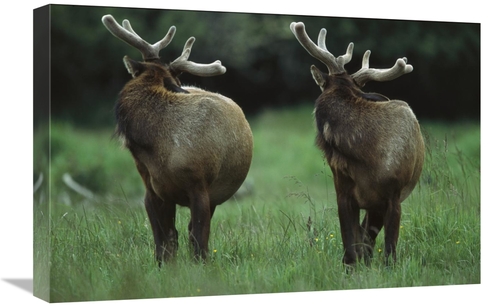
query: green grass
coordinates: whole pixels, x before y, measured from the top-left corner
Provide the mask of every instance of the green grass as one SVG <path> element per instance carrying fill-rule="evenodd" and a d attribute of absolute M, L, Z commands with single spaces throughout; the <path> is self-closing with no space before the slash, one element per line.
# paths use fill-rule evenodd
<path fill-rule="evenodd" d="M 314 144 L 315 131 L 312 122 L 312 106 L 293 109 L 269 110 L 250 120 L 255 140 L 254 157 L 249 175 L 253 188 L 251 194 L 243 198 L 233 199 L 218 207 L 212 220 L 209 262 L 204 265 L 193 262 L 187 236 L 189 212 L 185 207 L 178 210 L 179 250 L 176 260 L 159 269 L 154 260 L 152 235 L 142 201 L 143 188 L 129 153 L 121 148 L 119 142 L 111 138 L 113 130 L 83 131 L 65 124 L 54 123 L 51 130 L 52 142 L 50 203 L 47 189 L 35 193 L 35 261 L 44 268 L 50 259 L 50 301 L 54 302 L 261 293 L 468 284 L 480 284 L 480 131 L 478 123 L 422 123 L 427 145 L 427 157 L 420 183 L 404 203 L 396 266 L 389 270 L 384 267 L 381 233 L 376 246 L 374 260 L 369 268 L 361 264 L 353 274 L 346 274 L 342 263 L 342 245 L 331 173 Z M 94 192 L 96 197 L 90 200 L 69 189 L 60 178 L 67 172 L 77 181 Z M 40 274 L 34 278 L 34 290 L 45 287 L 47 277 Z M 308 230 L 307 223 L 310 218 L 314 229 Z M 35 178 L 42 169 L 35 169 Z"/>

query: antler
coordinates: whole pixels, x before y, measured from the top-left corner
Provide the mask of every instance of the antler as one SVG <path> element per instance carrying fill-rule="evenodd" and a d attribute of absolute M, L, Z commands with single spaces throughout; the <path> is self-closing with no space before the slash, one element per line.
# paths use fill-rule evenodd
<path fill-rule="evenodd" d="M 362 87 L 369 81 L 389 81 L 399 77 L 407 73 L 410 73 L 413 69 L 412 65 L 407 64 L 407 58 L 405 57 L 398 59 L 393 67 L 389 69 L 377 69 L 369 68 L 369 59 L 371 52 L 370 50 L 367 50 L 363 57 L 362 64 L 362 68 L 351 76 L 360 87 Z"/>
<path fill-rule="evenodd" d="M 133 29 L 129 21 L 125 19 L 121 27 L 111 15 L 106 15 L 101 18 L 104 25 L 112 34 L 140 51 L 145 61 L 149 61 L 156 60 L 160 58 L 159 54 L 160 50 L 165 48 L 170 43 L 174 36 L 176 31 L 175 26 L 170 27 L 169 31 L 163 39 L 152 45 L 147 42 L 138 35 Z M 170 64 L 170 67 L 178 73 L 185 72 L 199 76 L 211 76 L 223 74 L 226 72 L 226 68 L 218 60 L 210 64 L 200 64 L 188 61 L 195 39 L 193 36 L 187 40 L 182 53 L 179 57 Z"/>
<path fill-rule="evenodd" d="M 299 42 L 309 54 L 317 59 L 327 66 L 330 75 L 345 72 L 344 65 L 351 61 L 354 44 L 352 43 L 349 44 L 345 55 L 340 56 L 336 58 L 327 50 L 325 40 L 326 42 L 326 29 L 321 29 L 318 38 L 318 46 L 310 39 L 305 30 L 305 25 L 301 22 L 291 22 L 290 28 L 293 33 Z"/>
<path fill-rule="evenodd" d="M 106 15 L 102 17 L 102 21 L 104 25 L 113 35 L 139 50 L 141 53 L 145 61 L 159 59 L 159 54 L 160 50 L 166 47 L 171 41 L 175 34 L 176 30 L 175 26 L 170 27 L 169 31 L 163 39 L 152 45 L 144 40 L 133 30 L 129 21 L 125 19 L 123 22 L 123 27 L 118 24 L 114 18 L 110 15 Z"/>
<path fill-rule="evenodd" d="M 194 75 L 206 77 L 207 76 L 212 76 L 224 74 L 226 71 L 226 67 L 222 66 L 220 61 L 217 60 L 210 64 L 201 64 L 188 61 L 188 58 L 191 52 L 195 39 L 194 37 L 190 37 L 186 42 L 182 54 L 177 59 L 170 63 L 170 67 L 174 70 L 178 72 L 187 72 Z"/>

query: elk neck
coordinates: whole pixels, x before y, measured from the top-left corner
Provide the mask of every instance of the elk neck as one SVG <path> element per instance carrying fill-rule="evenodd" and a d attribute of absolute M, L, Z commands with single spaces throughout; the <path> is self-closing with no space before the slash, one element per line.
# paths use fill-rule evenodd
<path fill-rule="evenodd" d="M 316 145 L 323 150 L 328 158 L 330 158 L 333 150 L 347 154 L 359 146 L 361 141 L 369 139 L 371 128 L 366 119 L 373 117 L 373 113 L 376 112 L 376 103 L 365 98 L 365 95 L 346 72 L 338 75 L 330 75 L 326 81 L 324 91 L 316 100 L 314 112 L 317 131 Z"/>
<path fill-rule="evenodd" d="M 135 73 L 134 78 L 127 83 L 123 90 L 125 92 L 135 92 L 143 94 L 146 92 L 167 95 L 168 92 L 175 93 L 188 93 L 186 90 L 182 89 L 180 81 L 175 73 L 171 70 L 169 66 L 159 62 L 142 62 L 138 64 L 138 71 Z"/>
<path fill-rule="evenodd" d="M 124 87 L 120 94 L 115 106 L 115 114 L 117 125 L 117 135 L 125 137 L 126 141 L 126 145 L 130 150 L 132 143 L 134 147 L 139 146 L 143 148 L 152 148 L 154 143 L 156 127 L 164 125 L 166 116 L 170 113 L 169 105 L 174 104 L 179 100 L 177 95 L 189 92 L 181 88 L 179 80 L 174 77 L 166 65 L 155 63 L 141 62 L 137 71 L 134 76 Z"/>
<path fill-rule="evenodd" d="M 315 108 L 315 115 L 318 125 L 324 125 L 327 120 L 332 127 L 342 123 L 347 124 L 351 121 L 359 119 L 360 112 L 363 110 L 365 102 L 363 98 L 363 93 L 350 76 L 345 72 L 341 74 L 329 75 L 326 78 L 325 87 L 322 93 L 316 101 Z M 322 132 L 322 129 L 318 126 L 318 130 Z"/>

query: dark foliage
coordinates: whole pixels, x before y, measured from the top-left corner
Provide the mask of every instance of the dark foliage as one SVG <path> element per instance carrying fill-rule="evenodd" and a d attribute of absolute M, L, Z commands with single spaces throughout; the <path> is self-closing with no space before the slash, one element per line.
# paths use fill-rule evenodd
<path fill-rule="evenodd" d="M 480 119 L 480 24 L 441 22 L 384 20 L 348 18 L 205 12 L 53 5 L 51 9 L 51 115 L 87 125 L 111 125 L 113 121 L 113 106 L 119 91 L 130 78 L 122 62 L 124 54 L 141 61 L 137 51 L 111 35 L 101 23 L 101 16 L 111 14 L 119 21 L 129 18 L 135 31 L 146 40 L 154 43 L 165 35 L 171 25 L 178 27 L 172 43 L 160 53 L 164 61 L 171 61 L 178 57 L 186 40 L 193 35 L 196 39 L 190 59 L 199 63 L 210 63 L 218 59 L 228 69 L 225 75 L 207 78 L 184 75 L 180 76 L 182 83 L 222 93 L 236 101 L 248 115 L 272 106 L 288 106 L 308 102 L 312 105 L 319 92 L 309 72 L 311 63 L 324 70 L 324 66 L 310 57 L 297 42 L 289 28 L 291 21 L 303 21 L 310 36 L 316 38 L 321 28 L 328 29 L 327 46 L 334 55 L 343 54 L 349 42 L 354 42 L 354 54 L 351 62 L 345 66 L 349 73 L 359 70 L 364 50 L 371 49 L 370 67 L 391 68 L 397 58 L 406 56 L 415 71 L 394 81 L 383 83 L 369 83 L 363 90 L 383 93 L 390 98 L 406 100 L 420 119 Z"/>

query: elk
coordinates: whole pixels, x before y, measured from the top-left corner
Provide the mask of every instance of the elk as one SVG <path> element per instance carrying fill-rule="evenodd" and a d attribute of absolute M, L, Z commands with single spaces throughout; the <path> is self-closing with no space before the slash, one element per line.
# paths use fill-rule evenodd
<path fill-rule="evenodd" d="M 143 58 L 142 62 L 134 61 L 126 55 L 123 59 L 126 68 L 132 76 L 120 92 L 115 107 L 115 114 L 117 123 L 116 134 L 124 140 L 124 145 L 131 153 L 146 190 L 144 201 L 155 241 L 155 257 L 159 265 L 175 256 L 178 246 L 178 232 L 175 226 L 177 204 L 189 208 L 191 217 L 188 227 L 190 241 L 194 248 L 194 258 L 203 261 L 207 258 L 211 219 L 217 206 L 227 200 L 235 193 L 246 178 L 251 163 L 253 147 L 253 136 L 249 125 L 242 110 L 234 101 L 219 94 L 192 87 L 181 86 L 178 76 L 184 72 L 201 77 L 222 75 L 226 70 L 219 60 L 209 64 L 199 64 L 188 60 L 195 38 L 188 39 L 180 56 L 168 65 L 160 60 L 159 52 L 171 42 L 176 30 L 175 26 L 171 27 L 164 38 L 152 45 L 136 34 L 128 20 L 124 20 L 121 27 L 110 14 L 102 17 L 103 24 L 113 35 L 139 50 Z"/>
<path fill-rule="evenodd" d="M 374 93 L 365 93 L 360 89 L 369 81 L 389 81 L 412 71 L 413 67 L 407 64 L 407 58 L 399 58 L 391 69 L 377 69 L 369 68 L 369 50 L 364 53 L 361 70 L 349 76 L 343 66 L 351 61 L 354 44 L 350 42 L 345 55 L 336 57 L 326 49 L 326 29 L 320 29 L 317 45 L 310 39 L 302 22 L 292 22 L 290 26 L 291 30 L 299 42 L 310 55 L 326 65 L 328 74 L 322 72 L 312 64 L 310 69 L 314 80 L 322 92 L 315 102 L 314 115 L 317 132 L 316 141 L 332 171 L 336 194 L 339 219 L 344 250 L 343 263 L 349 268 L 363 258 L 368 265 L 372 257 L 376 237 L 383 227 L 385 235 L 384 248 L 385 264 L 396 263 L 396 247 L 399 235 L 401 212 L 401 204 L 410 194 L 418 182 L 423 166 L 425 148 L 418 121 L 407 103 L 400 100 L 392 100 L 382 95 Z M 360 208 L 366 211 L 365 217 L 360 225 Z"/>

